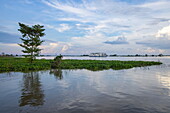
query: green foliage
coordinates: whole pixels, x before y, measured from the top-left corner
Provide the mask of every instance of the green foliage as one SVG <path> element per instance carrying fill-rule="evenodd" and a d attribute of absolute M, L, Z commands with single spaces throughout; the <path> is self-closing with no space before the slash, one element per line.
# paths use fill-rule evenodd
<path fill-rule="evenodd" d="M 8 57 L 0 57 L 0 72 L 16 71 L 23 71 L 21 72 L 31 71 L 35 70 L 35 71 L 39 70 L 43 70 L 50 69 L 50 60 L 36 60 L 32 63 L 29 63 L 28 60 L 30 59 L 26 58 L 22 58 Z"/>
<path fill-rule="evenodd" d="M 62 68 L 60 69 L 86 69 L 94 71 L 101 70 L 112 69 L 116 70 L 121 69 L 127 69 L 135 67 L 141 67 L 145 66 L 158 65 L 162 64 L 161 62 L 145 61 L 114 61 L 116 60 L 111 61 L 105 60 L 106 61 L 102 60 L 63 60 L 63 61 L 60 67 Z"/>
<path fill-rule="evenodd" d="M 145 66 L 158 65 L 162 64 L 161 62 L 145 61 L 112 61 L 94 60 L 62 60 L 62 62 L 59 67 L 55 67 L 53 68 L 62 69 L 86 69 L 94 71 L 110 69 L 116 69 L 114 70 L 121 69 L 127 69 L 135 67 L 141 67 Z M 51 69 L 51 62 L 55 61 L 53 60 L 47 60 L 43 59 L 39 60 L 38 59 L 36 60 L 32 63 L 28 63 L 28 59 L 27 58 L 23 58 L 7 57 L 0 57 L 0 72 L 15 71 L 25 71 L 38 70 L 42 70 Z"/>
<path fill-rule="evenodd" d="M 60 53 L 60 55 L 55 57 L 54 59 L 55 60 L 51 62 L 51 68 L 55 69 L 56 68 L 60 68 L 60 67 L 62 60 L 63 57 Z"/>
<path fill-rule="evenodd" d="M 61 60 L 63 57 L 61 54 L 60 55 L 55 57 L 54 60 L 54 61 L 59 60 Z"/>
<path fill-rule="evenodd" d="M 22 38 L 20 38 L 23 43 L 18 45 L 20 45 L 20 46 L 24 48 L 25 49 L 21 51 L 24 53 L 26 53 L 29 55 L 24 55 L 29 58 L 30 58 L 31 63 L 39 54 L 42 49 L 38 48 L 38 45 L 39 47 L 42 43 L 43 42 L 45 41 L 41 40 L 40 41 L 40 37 L 44 36 L 46 34 L 42 32 L 46 29 L 43 29 L 44 26 L 38 25 L 34 25 L 31 27 L 30 27 L 27 25 L 20 23 L 19 22 L 20 29 L 17 30 L 22 34 Z"/>

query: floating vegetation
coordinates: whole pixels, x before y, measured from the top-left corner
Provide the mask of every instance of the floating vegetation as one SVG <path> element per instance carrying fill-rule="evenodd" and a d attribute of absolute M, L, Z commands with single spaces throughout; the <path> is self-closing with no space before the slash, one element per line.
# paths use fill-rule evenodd
<path fill-rule="evenodd" d="M 110 61 L 106 60 L 62 60 L 62 63 L 61 63 L 59 68 L 62 69 L 86 69 L 94 71 L 110 69 L 118 70 L 121 69 L 127 69 L 135 67 L 141 67 L 145 66 L 158 65 L 162 64 L 161 62 L 147 61 L 118 61 L 114 60 Z M 52 66 L 54 62 L 52 62 L 55 60 L 39 59 L 35 60 L 33 63 L 29 63 L 28 59 L 24 58 L 8 57 L 0 57 L 0 72 L 17 71 L 34 71 L 51 69 Z M 57 65 L 56 67 L 58 67 Z"/>

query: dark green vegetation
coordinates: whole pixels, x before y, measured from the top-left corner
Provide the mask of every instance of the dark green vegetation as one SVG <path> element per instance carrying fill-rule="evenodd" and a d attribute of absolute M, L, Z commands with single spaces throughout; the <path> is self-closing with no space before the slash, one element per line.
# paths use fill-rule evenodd
<path fill-rule="evenodd" d="M 60 68 L 62 61 L 63 56 L 61 55 L 57 56 L 53 59 L 55 60 L 51 62 L 51 68 L 56 69 L 56 68 Z"/>
<path fill-rule="evenodd" d="M 29 63 L 29 60 L 31 59 L 27 58 L 23 58 L 7 57 L 0 57 L 0 72 L 13 71 L 22 71 L 37 70 L 43 70 L 50 69 L 50 60 L 36 60 L 32 63 Z"/>
<path fill-rule="evenodd" d="M 42 49 L 38 48 L 38 45 L 39 47 L 42 43 L 43 42 L 45 41 L 41 40 L 40 41 L 40 37 L 43 37 L 45 35 L 44 30 L 46 30 L 42 28 L 45 27 L 40 25 L 35 25 L 31 27 L 30 27 L 27 25 L 20 23 L 19 22 L 20 29 L 17 30 L 22 34 L 22 38 L 20 38 L 23 43 L 18 45 L 20 45 L 20 46 L 24 48 L 25 49 L 21 51 L 24 53 L 26 53 L 29 55 L 24 55 L 29 58 L 30 58 L 30 62 L 32 63 L 33 61 L 39 54 Z"/>
<path fill-rule="evenodd" d="M 127 69 L 135 67 L 141 67 L 145 66 L 158 65 L 162 64 L 161 62 L 145 61 L 120 61 L 112 60 L 113 61 L 104 60 L 106 61 L 102 60 L 64 60 L 61 65 L 61 69 L 86 69 L 94 71 L 100 70 L 111 69 L 117 70 L 122 69 Z"/>
<path fill-rule="evenodd" d="M 157 62 L 139 61 L 112 61 L 94 60 L 62 60 L 62 62 L 60 66 L 60 69 L 86 69 L 94 71 L 100 70 L 111 69 L 127 69 L 135 67 L 149 66 L 154 65 L 158 65 L 162 64 L 161 62 Z M 6 57 L 0 57 L 0 72 L 15 71 L 25 71 L 42 70 L 51 69 L 51 65 L 53 61 L 54 60 L 48 60 L 42 59 L 40 60 L 36 59 L 33 63 L 29 63 L 28 60 L 29 59 L 24 58 Z"/>

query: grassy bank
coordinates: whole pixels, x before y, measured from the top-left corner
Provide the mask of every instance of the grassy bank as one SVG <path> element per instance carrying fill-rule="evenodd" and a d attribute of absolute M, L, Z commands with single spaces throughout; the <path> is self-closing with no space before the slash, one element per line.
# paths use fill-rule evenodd
<path fill-rule="evenodd" d="M 93 60 L 63 60 L 61 65 L 61 69 L 86 69 L 95 71 L 99 70 L 110 69 L 127 69 L 135 67 L 142 67 L 144 66 L 159 65 L 163 63 L 158 62 L 139 61 L 111 61 Z M 0 57 L 0 72 L 15 71 L 25 71 L 38 70 L 42 70 L 51 69 L 51 61 L 53 60 L 47 60 L 43 59 L 39 60 L 35 60 L 32 64 L 28 62 L 28 59 L 23 58 L 5 57 Z"/>

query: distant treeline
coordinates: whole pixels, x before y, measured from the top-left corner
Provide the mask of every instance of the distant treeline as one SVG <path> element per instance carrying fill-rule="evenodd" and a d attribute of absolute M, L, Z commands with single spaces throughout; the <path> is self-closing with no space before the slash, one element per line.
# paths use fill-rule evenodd
<path fill-rule="evenodd" d="M 170 56 L 170 55 L 165 55 L 161 54 L 155 55 L 147 55 L 149 54 L 142 55 L 138 54 L 134 55 L 121 55 L 113 54 L 115 55 L 110 55 L 108 56 L 114 57 L 114 56 L 127 57 L 157 57 L 166 56 Z"/>
<path fill-rule="evenodd" d="M 133 55 L 122 55 L 112 54 L 114 55 L 109 55 L 106 57 L 157 57 L 170 56 L 170 55 L 165 55 L 161 54 L 155 55 L 149 55 L 147 54 L 143 55 L 139 54 Z M 0 57 L 7 56 L 11 57 L 18 56 L 26 56 L 24 55 L 12 54 L 8 54 L 2 53 L 1 52 Z M 86 57 L 90 55 L 85 54 L 83 55 L 63 55 L 61 56 L 70 57 Z M 38 55 L 41 57 L 55 56 L 57 55 Z"/>

